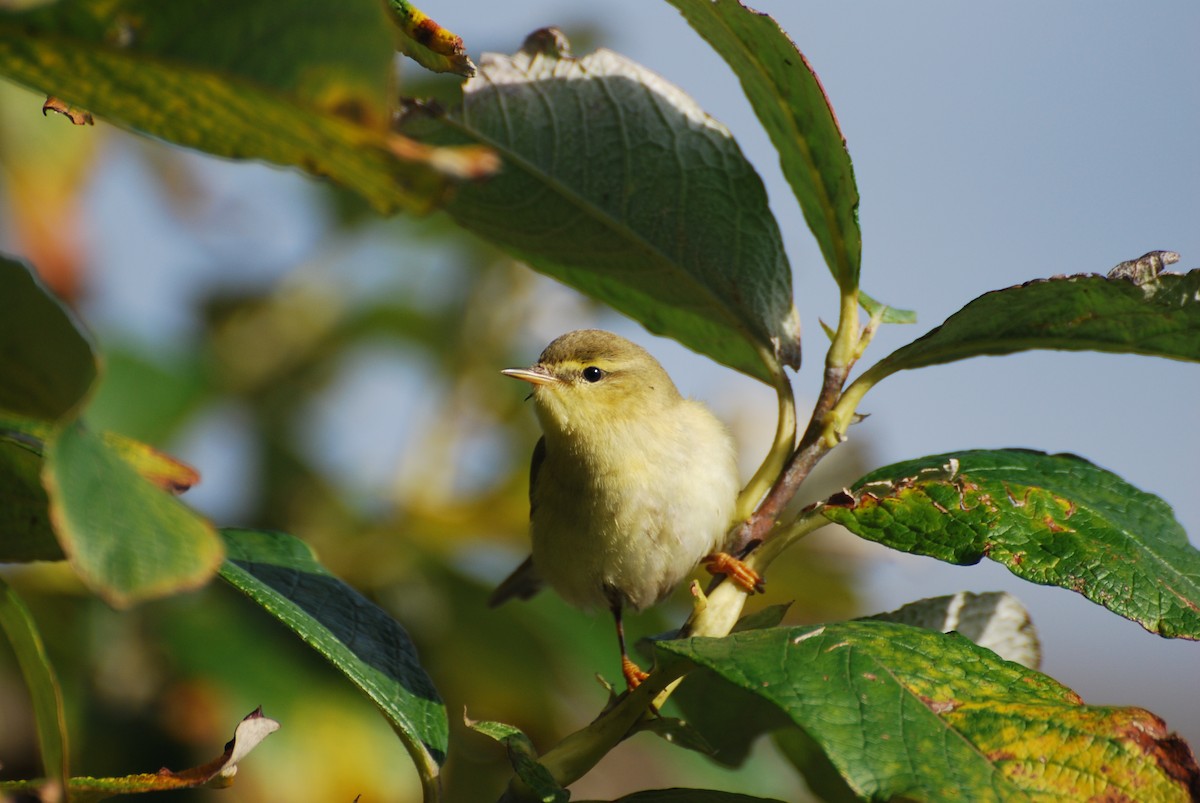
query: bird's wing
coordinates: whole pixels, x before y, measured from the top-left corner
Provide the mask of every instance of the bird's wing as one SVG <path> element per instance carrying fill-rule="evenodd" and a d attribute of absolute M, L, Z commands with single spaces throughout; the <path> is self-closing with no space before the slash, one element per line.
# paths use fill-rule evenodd
<path fill-rule="evenodd" d="M 545 459 L 546 453 L 545 437 L 543 435 L 536 444 L 532 455 L 529 476 L 529 486 L 530 518 L 533 518 L 536 503 L 534 493 L 540 471 Z"/>
<path fill-rule="evenodd" d="M 541 590 L 544 582 L 537 573 L 533 565 L 532 556 L 530 556 L 505 579 L 499 585 L 488 598 L 488 607 L 495 607 L 514 597 L 523 600 L 529 599 Z"/>
<path fill-rule="evenodd" d="M 488 598 L 488 607 L 496 607 L 511 598 L 527 600 L 540 591 L 544 584 L 533 565 L 531 555 L 505 579 L 499 585 Z M 535 446 L 531 460 L 529 493 L 530 503 L 530 514 L 532 519 L 535 504 L 534 490 L 540 469 L 544 461 L 546 452 L 544 435 Z"/>

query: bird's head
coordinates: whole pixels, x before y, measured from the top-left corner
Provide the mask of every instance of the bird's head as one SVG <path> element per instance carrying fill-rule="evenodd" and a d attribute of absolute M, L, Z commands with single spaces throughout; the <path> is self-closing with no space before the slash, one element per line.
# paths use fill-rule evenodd
<path fill-rule="evenodd" d="M 681 400 L 680 394 L 664 369 L 645 349 L 620 336 L 606 331 L 590 329 L 568 332 L 549 344 L 531 368 L 505 369 L 502 374 L 531 383 L 534 398 L 544 430 L 576 433 L 624 418 L 661 414 Z"/>

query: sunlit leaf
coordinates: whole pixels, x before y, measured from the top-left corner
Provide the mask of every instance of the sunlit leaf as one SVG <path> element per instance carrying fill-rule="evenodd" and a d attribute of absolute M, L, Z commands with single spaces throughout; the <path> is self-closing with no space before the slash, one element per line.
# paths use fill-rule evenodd
<path fill-rule="evenodd" d="M 437 72 L 450 72 L 469 77 L 475 74 L 475 66 L 467 55 L 461 38 L 437 23 L 407 0 L 387 0 L 387 8 L 400 33 L 397 48 L 427 69 Z"/>
<path fill-rule="evenodd" d="M 330 573 L 317 562 L 311 550 L 292 536 L 275 532 L 229 529 L 222 531 L 229 554 L 220 575 L 281 622 L 338 669 L 377 706 L 397 732 L 413 760 L 426 788 L 437 788 L 439 768 L 446 755 L 449 731 L 445 708 L 429 676 L 421 666 L 414 647 L 405 631 L 393 618 Z"/>
<path fill-rule="evenodd" d="M 80 403 L 96 378 L 96 360 L 90 343 L 72 314 L 41 284 L 29 267 L 17 261 L 0 256 L 0 374 L 4 379 L 0 384 L 0 411 L 53 421 L 67 415 Z"/>
<path fill-rule="evenodd" d="M 688 659 L 725 679 L 729 684 L 775 705 L 815 740 L 857 794 L 873 799 L 1002 801 L 1032 797 L 1072 800 L 1133 798 L 1142 800 L 1187 801 L 1200 790 L 1200 771 L 1186 744 L 1155 716 L 1141 709 L 1085 706 L 1074 693 L 1049 678 L 1009 662 L 955 634 L 942 634 L 892 623 L 866 621 L 749 631 L 720 639 L 697 638 L 657 643 L 658 650 Z"/>
<path fill-rule="evenodd" d="M 92 112 L 95 116 L 171 142 L 226 157 L 261 159 L 329 178 L 357 192 L 381 210 L 426 210 L 441 200 L 455 177 L 486 174 L 490 157 L 480 153 L 442 153 L 390 133 L 389 84 L 394 53 L 384 8 L 375 0 L 312 0 L 301 7 L 282 6 L 272 0 L 218 0 L 206 3 L 162 3 L 151 0 L 82 0 L 45 5 L 31 11 L 0 11 L 0 75 Z"/>
<path fill-rule="evenodd" d="M 870 373 L 879 377 L 903 370 L 955 361 L 981 355 L 999 355 L 1033 349 L 1084 350 L 1151 355 L 1200 362 L 1200 269 L 1184 274 L 1164 274 L 1140 284 L 1126 279 L 1092 275 L 1065 276 L 1035 281 L 979 296 L 923 337 L 899 349 L 871 368 Z"/>
<path fill-rule="evenodd" d="M 0 627 L 8 638 L 29 690 L 37 730 L 43 768 L 48 782 L 62 790 L 68 777 L 67 735 L 61 690 L 37 628 L 25 604 L 10 586 L 0 579 Z"/>
<path fill-rule="evenodd" d="M 738 77 L 745 94 L 779 154 L 781 166 L 833 276 L 844 291 L 857 289 L 861 262 L 861 236 L 857 215 L 859 198 L 850 157 L 834 111 L 812 66 L 774 19 L 746 7 L 736 0 L 669 0 L 726 61 Z"/>
<path fill-rule="evenodd" d="M 1200 556 L 1165 502 L 1128 484 L 1119 477 L 1076 456 L 1020 450 L 981 450 L 931 456 L 890 465 L 868 474 L 825 506 L 824 515 L 859 535 L 898 550 L 927 555 L 955 564 L 973 564 L 987 556 L 1028 581 L 1071 589 L 1162 636 L 1200 639 Z"/>
<path fill-rule="evenodd" d="M 462 187 L 446 209 L 458 223 L 537 269 L 611 305 L 657 332 L 752 376 L 769 381 L 786 366 L 799 364 L 799 325 L 791 294 L 791 271 L 761 181 L 726 128 L 706 114 L 682 91 L 635 63 L 604 49 L 579 59 L 568 56 L 566 42 L 556 30 L 534 33 L 516 56 L 485 55 L 478 75 L 464 86 L 464 105 L 444 116 L 413 112 L 401 130 L 436 144 L 485 144 L 500 154 L 504 167 L 492 181 Z"/>
<path fill-rule="evenodd" d="M 223 546 L 212 526 L 196 513 L 143 477 L 100 437 L 77 422 L 66 426 L 45 444 L 43 478 L 50 500 L 50 516 L 64 552 L 82 581 L 112 605 L 120 607 L 202 585 L 213 576 L 223 557 Z"/>

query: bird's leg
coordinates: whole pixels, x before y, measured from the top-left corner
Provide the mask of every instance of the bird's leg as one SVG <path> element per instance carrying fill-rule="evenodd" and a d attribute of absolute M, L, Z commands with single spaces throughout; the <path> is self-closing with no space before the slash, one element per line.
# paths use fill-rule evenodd
<path fill-rule="evenodd" d="M 649 675 L 628 657 L 625 641 L 622 618 L 622 607 L 620 602 L 613 602 L 611 609 L 615 622 L 622 663 L 622 671 L 629 691 L 636 689 Z"/>
<path fill-rule="evenodd" d="M 749 593 L 763 592 L 765 583 L 763 578 L 741 560 L 725 552 L 717 552 L 704 557 L 701 562 L 709 573 L 715 575 L 723 574 Z"/>

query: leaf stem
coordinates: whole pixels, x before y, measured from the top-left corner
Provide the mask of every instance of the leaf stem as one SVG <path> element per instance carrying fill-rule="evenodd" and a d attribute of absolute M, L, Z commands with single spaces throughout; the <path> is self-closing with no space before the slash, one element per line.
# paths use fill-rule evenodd
<path fill-rule="evenodd" d="M 797 422 L 794 393 L 784 370 L 780 369 L 775 385 L 778 399 L 778 420 L 775 438 L 770 450 L 757 471 L 739 495 L 736 506 L 734 522 L 743 522 L 751 516 L 758 504 L 768 492 L 783 469 L 796 444 Z"/>

